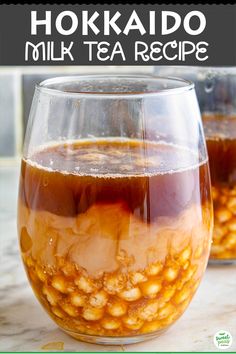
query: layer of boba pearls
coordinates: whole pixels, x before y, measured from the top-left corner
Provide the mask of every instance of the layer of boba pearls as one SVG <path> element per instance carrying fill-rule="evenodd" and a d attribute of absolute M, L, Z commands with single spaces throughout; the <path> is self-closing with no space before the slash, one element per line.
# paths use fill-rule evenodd
<path fill-rule="evenodd" d="M 150 264 L 146 269 L 134 272 L 124 273 L 120 272 L 106 273 L 101 277 L 96 279 L 91 278 L 78 266 L 69 262 L 62 258 L 59 259 L 57 269 L 44 267 L 39 264 L 30 256 L 23 256 L 24 261 L 31 284 L 39 300 L 56 322 L 65 330 L 91 335 L 108 336 L 128 336 L 154 332 L 165 328 L 172 324 L 183 312 L 188 305 L 199 284 L 204 269 L 207 249 L 201 246 L 194 250 L 188 245 L 179 253 L 171 256 L 167 256 L 165 262 L 158 262 Z"/>
<path fill-rule="evenodd" d="M 236 260 L 236 187 L 233 188 L 224 186 L 218 186 L 216 187 L 212 187 L 212 191 L 214 207 L 214 220 L 213 243 L 211 249 L 211 259 L 223 259 L 227 260 L 232 259 Z"/>

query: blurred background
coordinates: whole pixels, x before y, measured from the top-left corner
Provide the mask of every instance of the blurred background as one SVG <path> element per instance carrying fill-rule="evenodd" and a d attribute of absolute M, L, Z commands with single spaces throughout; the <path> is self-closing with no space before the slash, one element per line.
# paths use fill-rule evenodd
<path fill-rule="evenodd" d="M 128 73 L 139 74 L 143 74 L 152 73 L 154 69 L 150 66 L 83 66 L 37 67 L 39 66 L 33 66 L 29 67 L 0 67 L 0 153 L 0 165 L 12 163 L 21 156 L 24 136 L 34 91 L 35 84 L 40 82 L 46 79 L 58 76 L 77 75 L 100 74 L 124 74 Z"/>
<path fill-rule="evenodd" d="M 194 82 L 199 103 L 202 112 L 211 111 L 217 111 L 224 114 L 235 114 L 236 108 L 236 97 L 235 93 L 236 83 L 236 67 L 197 67 L 175 66 L 40 66 L 30 66 L 26 67 L 0 67 L 0 165 L 9 165 L 21 156 L 24 136 L 34 91 L 35 84 L 49 78 L 60 76 L 100 74 L 154 74 L 160 76 L 164 76 L 181 77 L 190 80 Z"/>

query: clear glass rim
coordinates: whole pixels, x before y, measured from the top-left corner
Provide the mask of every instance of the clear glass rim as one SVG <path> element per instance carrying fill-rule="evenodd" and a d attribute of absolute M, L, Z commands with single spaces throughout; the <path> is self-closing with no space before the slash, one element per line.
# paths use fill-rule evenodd
<path fill-rule="evenodd" d="M 35 85 L 35 89 L 42 93 L 45 93 L 51 95 L 60 95 L 70 97 L 91 97 L 96 98 L 100 97 L 113 98 L 121 97 L 126 98 L 135 98 L 145 96 L 149 96 L 177 94 L 185 92 L 194 89 L 195 86 L 194 83 L 189 80 L 184 79 L 177 77 L 170 77 L 151 75 L 129 75 L 125 74 L 113 75 L 111 74 L 107 75 L 98 74 L 100 75 L 87 75 L 65 76 L 57 77 L 48 79 L 41 82 Z M 135 81 L 142 80 L 154 83 L 158 81 L 161 82 L 166 81 L 173 84 L 173 87 L 156 89 L 156 90 L 151 91 L 131 92 L 133 91 L 115 92 L 97 91 L 89 92 L 81 90 L 82 91 L 66 91 L 59 88 L 49 87 L 53 85 L 67 84 L 75 82 L 91 81 L 91 85 L 97 83 L 102 80 L 110 80 L 115 83 L 116 80 L 131 80 Z M 182 84 L 182 86 L 178 86 L 178 84 Z"/>

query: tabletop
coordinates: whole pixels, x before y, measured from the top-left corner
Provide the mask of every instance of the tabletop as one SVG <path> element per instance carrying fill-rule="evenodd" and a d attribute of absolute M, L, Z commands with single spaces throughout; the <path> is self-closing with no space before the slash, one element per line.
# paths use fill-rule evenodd
<path fill-rule="evenodd" d="M 98 352 L 103 351 L 162 351 L 220 351 L 215 346 L 213 341 L 215 333 L 221 330 L 226 330 L 233 336 L 232 346 L 226 351 L 236 351 L 236 265 L 208 266 L 205 275 L 199 288 L 189 307 L 181 318 L 167 331 L 160 336 L 152 340 L 137 344 L 118 346 L 105 346 L 85 343 L 77 341 L 61 331 L 52 321 L 36 300 L 29 285 L 20 259 L 16 227 L 16 209 L 19 168 L 17 164 L 10 166 L 0 166 L 0 301 L 0 351 L 48 351 L 52 350 L 77 352 L 84 351 Z"/>

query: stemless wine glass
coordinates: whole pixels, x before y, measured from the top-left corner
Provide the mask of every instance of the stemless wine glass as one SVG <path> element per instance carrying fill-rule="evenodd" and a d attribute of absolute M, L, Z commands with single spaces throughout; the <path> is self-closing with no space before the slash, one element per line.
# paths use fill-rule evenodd
<path fill-rule="evenodd" d="M 214 209 L 214 223 L 213 240 L 210 257 L 210 263 L 228 264 L 232 263 L 236 263 L 236 94 L 236 67 L 186 67 L 160 67 L 155 69 L 156 73 L 167 75 L 172 75 L 177 72 L 178 75 L 186 79 L 190 79 L 194 82 L 202 116 L 203 123 L 208 151 L 211 177 Z"/>
<path fill-rule="evenodd" d="M 212 205 L 207 155 L 202 128 L 200 114 L 193 84 L 185 80 L 142 76 L 90 76 L 49 79 L 36 87 L 26 135 L 20 180 L 18 216 L 18 230 L 23 261 L 31 285 L 40 303 L 56 323 L 66 332 L 75 338 L 94 343 L 117 344 L 139 342 L 159 335 L 180 317 L 190 302 L 203 275 L 208 260 L 212 229 Z"/>
<path fill-rule="evenodd" d="M 201 94 L 205 98 L 202 102 L 202 116 L 209 157 L 210 169 L 211 176 L 214 208 L 214 221 L 213 241 L 210 258 L 212 263 L 236 263 L 236 94 L 236 68 L 210 68 L 204 70 L 198 69 L 201 74 L 201 80 L 199 83 L 199 90 Z"/>

